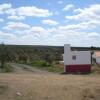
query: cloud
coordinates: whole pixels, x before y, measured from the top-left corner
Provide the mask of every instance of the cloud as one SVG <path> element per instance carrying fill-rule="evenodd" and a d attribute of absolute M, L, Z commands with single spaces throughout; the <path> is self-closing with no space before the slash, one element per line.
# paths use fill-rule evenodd
<path fill-rule="evenodd" d="M 8 44 L 33 44 L 37 45 L 35 44 L 42 45 L 44 44 L 46 39 L 47 39 L 49 34 L 48 35 L 48 30 L 47 30 L 40 26 L 33 26 L 31 27 L 25 31 L 26 30 L 22 31 L 24 30 L 19 30 L 19 34 L 17 31 L 11 32 L 13 31 L 9 32 L 11 31 L 8 32 L 12 34 L 7 34 L 9 33 L 5 34 L 7 32 L 2 32 L 2 34 L 0 34 L 0 41 L 2 42 L 3 41 Z M 6 35 L 3 35 L 4 34 Z"/>
<path fill-rule="evenodd" d="M 47 17 L 52 15 L 53 13 L 46 9 L 36 8 L 38 7 L 32 6 L 22 6 L 24 7 L 12 8 L 8 10 L 6 10 L 6 13 L 14 16 L 14 15 L 19 16 L 25 16 L 38 17 Z"/>
<path fill-rule="evenodd" d="M 38 38 L 39 40 L 40 38 L 43 39 L 47 38 L 49 34 L 47 30 L 44 28 L 40 26 L 34 26 L 32 27 L 31 28 L 29 34 L 32 34 L 33 36 Z"/>
<path fill-rule="evenodd" d="M 45 9 L 41 9 L 33 6 L 31 7 L 23 7 L 17 8 L 18 15 L 28 16 L 41 17 L 46 17 L 52 15 L 51 11 L 50 13 L 49 10 Z"/>
<path fill-rule="evenodd" d="M 5 14 L 7 14 L 12 16 L 17 15 L 16 8 L 9 8 L 11 9 L 7 9 L 5 12 Z"/>
<path fill-rule="evenodd" d="M 24 16 L 20 16 L 12 15 L 7 17 L 9 18 L 7 19 L 14 20 L 24 20 L 26 18 Z"/>
<path fill-rule="evenodd" d="M 100 34 L 99 34 L 95 32 L 91 32 L 91 34 L 87 34 L 87 37 L 92 38 L 99 38 L 100 40 Z"/>
<path fill-rule="evenodd" d="M 79 30 L 83 31 L 84 30 L 88 31 L 86 30 L 92 30 L 100 26 L 100 23 L 98 21 L 92 20 L 90 21 L 86 21 L 80 22 L 76 24 L 72 24 L 63 26 L 61 26 L 58 28 L 65 30 L 73 30 L 74 31 Z"/>
<path fill-rule="evenodd" d="M 4 14 L 5 11 L 12 7 L 12 5 L 11 4 L 3 3 L 5 4 L 0 4 L 0 14 Z"/>
<path fill-rule="evenodd" d="M 73 44 L 75 45 L 73 46 L 93 46 L 91 45 L 96 46 L 94 45 L 98 46 L 99 46 L 100 40 L 99 42 L 100 38 L 100 34 L 96 32 L 92 32 L 80 31 L 74 29 L 72 30 L 68 29 L 70 30 L 62 28 L 63 27 L 65 26 L 59 26 L 59 27 L 52 30 L 51 32 L 56 34 L 52 34 L 52 38 L 48 39 L 48 41 L 52 41 L 53 45 L 62 45 L 66 43 L 74 45 Z"/>
<path fill-rule="evenodd" d="M 46 33 L 46 30 L 42 27 L 38 26 L 34 26 L 30 29 L 35 33 Z"/>
<path fill-rule="evenodd" d="M 59 23 L 53 20 L 47 19 L 48 20 L 43 20 L 42 23 L 45 24 L 53 26 L 60 24 Z"/>
<path fill-rule="evenodd" d="M 87 22 L 85 22 L 74 24 L 65 25 L 56 27 L 57 28 L 52 28 L 48 29 L 49 33 L 53 34 L 52 35 L 51 38 L 46 41 L 52 41 L 53 45 L 62 45 L 66 43 L 72 44 L 73 45 L 74 43 L 74 46 L 82 46 L 80 45 L 85 46 L 93 46 L 91 45 L 96 46 L 94 45 L 99 46 L 100 46 L 100 36 L 99 32 L 95 32 L 94 30 L 98 27 L 94 25 L 97 24 L 97 22 L 93 21 L 89 22 L 91 21 Z M 100 25 L 99 21 L 98 24 Z M 95 23 L 95 24 L 91 24 L 94 23 Z"/>
<path fill-rule="evenodd" d="M 100 10 L 100 6 L 99 4 L 91 5 L 90 6 L 85 8 L 81 8 L 75 9 L 72 16 L 66 16 L 66 19 L 69 20 L 69 24 L 68 22 L 67 25 L 59 24 L 61 23 L 54 20 L 48 19 L 47 18 L 41 21 L 40 25 L 36 26 L 34 25 L 33 27 L 32 22 L 30 26 L 25 19 L 25 18 L 29 16 L 34 17 L 47 17 L 52 15 L 55 13 L 53 13 L 47 9 L 43 9 L 33 6 L 24 6 L 16 8 L 13 8 L 11 4 L 9 4 L 5 6 L 2 4 L 3 5 L 0 9 L 0 13 L 3 14 L 5 13 L 6 14 L 8 19 L 8 23 L 3 28 L 1 33 L 0 31 L 0 41 L 4 40 L 6 43 L 13 44 L 11 43 L 18 44 L 35 44 L 54 45 L 62 45 L 66 43 L 73 44 L 77 46 L 89 46 L 93 45 L 100 46 L 100 35 L 98 31 L 100 26 L 100 13 L 99 8 Z M 71 4 L 68 5 L 66 5 L 66 7 L 62 10 L 66 11 L 65 10 L 67 11 L 73 8 L 75 6 Z M 41 23 L 46 25 L 50 25 L 53 27 L 48 28 L 47 26 L 46 28 L 42 27 Z M 5 20 L 1 18 L 0 20 L 1 20 L 0 22 L 2 22 Z M 12 20 L 16 22 L 9 22 L 9 20 Z M 27 22 L 19 22 L 22 21 L 22 20 L 25 21 Z M 54 17 L 53 15 L 52 17 Z M 62 18 L 61 20 L 63 20 Z"/>
<path fill-rule="evenodd" d="M 11 39 L 15 39 L 16 36 L 14 34 L 6 32 L 0 31 L 0 40 Z M 2 42 L 2 41 L 1 40 L 1 42 Z"/>
<path fill-rule="evenodd" d="M 61 26 L 59 26 L 51 28 L 46 28 L 46 29 L 40 26 L 30 26 L 30 27 L 26 29 L 26 28 L 24 29 L 23 27 L 23 30 L 19 28 L 14 28 L 14 30 L 14 33 L 13 33 L 16 38 L 12 39 L 14 38 L 8 37 L 6 40 L 6 42 L 12 44 L 12 43 L 17 44 L 33 44 L 44 45 L 42 44 L 47 45 L 62 45 L 66 43 L 73 44 L 76 46 L 89 46 L 94 45 L 99 46 L 100 41 L 99 40 L 100 40 L 100 36 L 98 32 L 92 32 L 82 31 L 83 29 L 82 27 L 79 27 L 79 29 L 77 24 L 75 28 L 75 26 L 74 23 L 71 27 L 71 25 Z M 18 30 L 19 30 L 20 35 L 19 33 L 18 35 L 18 31 L 16 31 L 15 30 Z M 10 27 L 11 29 L 13 28 L 11 27 Z M 86 28 L 88 27 L 83 28 L 85 29 Z M 98 39 L 98 42 L 97 40 Z"/>
<path fill-rule="evenodd" d="M 27 24 L 26 24 L 19 22 L 10 22 L 6 24 L 8 25 L 2 28 L 8 30 L 15 30 L 13 31 L 18 30 L 22 30 L 29 29 L 31 27 Z"/>
<path fill-rule="evenodd" d="M 93 4 L 95 5 L 90 5 L 89 7 L 81 9 L 81 8 L 76 9 L 73 11 L 78 13 L 78 14 L 71 16 L 66 16 L 66 19 L 73 20 L 79 20 L 83 21 L 86 20 L 84 21 L 92 20 L 96 20 L 100 21 L 100 9 L 99 11 L 100 7 L 100 4 Z"/>
<path fill-rule="evenodd" d="M 44 9 L 33 6 L 23 6 L 15 8 L 12 7 L 12 4 L 8 3 L 4 3 L 6 4 L 1 4 L 0 7 L 0 14 L 5 14 L 9 15 L 8 18 L 8 19 L 17 20 L 22 20 L 26 18 L 24 17 L 46 17 L 51 16 L 54 14 L 47 9 Z"/>
<path fill-rule="evenodd" d="M 48 30 L 47 30 L 44 28 L 40 26 L 31 26 L 27 24 L 19 22 L 10 22 L 6 25 L 8 26 L 3 27 L 3 30 L 6 31 L 10 32 L 13 33 L 11 32 L 16 33 L 14 34 L 21 36 L 19 37 L 26 36 L 28 35 L 29 37 L 29 34 L 35 37 L 40 38 L 38 37 L 44 38 L 48 37 Z"/>
<path fill-rule="evenodd" d="M 63 8 L 63 11 L 67 11 L 75 7 L 74 6 L 73 4 L 69 4 L 67 5 Z"/>
<path fill-rule="evenodd" d="M 94 36 L 95 39 L 98 35 L 100 35 L 100 34 L 98 34 L 97 35 L 96 32 L 99 33 L 98 32 L 100 25 L 100 12 L 99 8 L 100 10 L 100 5 L 99 4 L 95 4 L 93 5 L 89 5 L 91 6 L 81 9 L 79 8 L 74 10 L 75 13 L 78 13 L 72 16 L 67 16 L 65 17 L 69 20 L 74 20 L 78 22 L 75 24 L 71 24 L 66 26 L 62 26 L 61 28 L 74 31 L 77 32 L 75 31 L 80 31 L 80 35 L 82 32 L 87 33 L 87 37 L 90 36 L 89 40 L 91 38 L 92 40 Z M 93 34 L 95 33 L 95 34 L 95 35 L 91 35 Z"/>

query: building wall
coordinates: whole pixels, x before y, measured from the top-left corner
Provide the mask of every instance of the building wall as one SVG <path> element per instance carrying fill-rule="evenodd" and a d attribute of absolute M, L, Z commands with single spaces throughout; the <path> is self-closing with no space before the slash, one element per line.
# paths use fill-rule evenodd
<path fill-rule="evenodd" d="M 90 73 L 91 71 L 91 65 L 89 64 L 86 64 L 82 65 L 66 65 L 64 71 L 68 73 Z"/>
<path fill-rule="evenodd" d="M 74 65 L 78 64 L 80 65 L 81 64 L 91 64 L 91 55 L 89 51 L 78 51 L 76 52 L 71 52 L 71 61 L 70 59 L 71 62 L 69 63 L 73 65 L 76 64 Z M 73 57 L 74 56 L 76 56 L 76 60 L 73 60 L 72 56 Z"/>
<path fill-rule="evenodd" d="M 91 64 L 91 54 L 90 51 L 72 51 L 70 50 L 70 45 L 66 45 L 64 46 L 64 65 L 81 65 L 81 64 Z M 76 57 L 76 59 L 75 58 Z M 74 57 L 73 57 L 74 56 Z M 74 58 L 74 59 L 73 59 Z"/>
<path fill-rule="evenodd" d="M 96 60 L 97 63 L 100 64 L 100 57 L 97 57 Z"/>
<path fill-rule="evenodd" d="M 71 54 L 70 45 L 69 44 L 65 44 L 64 47 L 64 56 L 63 57 L 64 61 L 64 65 L 68 65 L 72 62 L 70 60 L 71 58 Z"/>

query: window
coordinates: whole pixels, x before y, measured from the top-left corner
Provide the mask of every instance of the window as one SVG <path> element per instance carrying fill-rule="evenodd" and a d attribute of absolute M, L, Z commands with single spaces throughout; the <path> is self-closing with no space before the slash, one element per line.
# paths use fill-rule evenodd
<path fill-rule="evenodd" d="M 72 58 L 74 60 L 76 60 L 76 55 L 73 55 Z"/>

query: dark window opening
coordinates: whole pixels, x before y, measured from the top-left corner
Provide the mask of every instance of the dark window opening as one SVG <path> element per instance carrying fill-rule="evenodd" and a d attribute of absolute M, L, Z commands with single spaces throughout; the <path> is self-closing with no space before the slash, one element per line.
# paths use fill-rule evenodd
<path fill-rule="evenodd" d="M 76 60 L 76 56 L 74 54 L 72 57 L 73 60 Z"/>

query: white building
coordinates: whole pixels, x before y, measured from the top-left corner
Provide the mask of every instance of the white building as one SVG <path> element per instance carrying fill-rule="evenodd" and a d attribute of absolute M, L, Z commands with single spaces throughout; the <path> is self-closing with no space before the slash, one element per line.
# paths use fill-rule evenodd
<path fill-rule="evenodd" d="M 91 71 L 91 52 L 89 51 L 71 51 L 71 48 L 69 44 L 65 44 L 64 47 L 64 57 L 63 55 L 64 63 L 64 68 L 65 72 L 70 73 L 87 73 Z"/>

